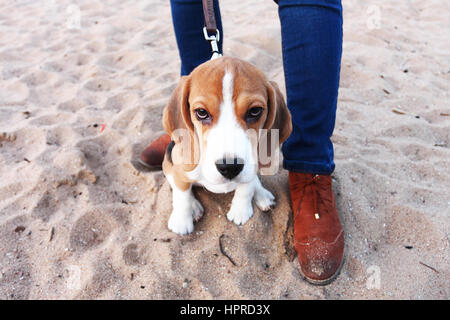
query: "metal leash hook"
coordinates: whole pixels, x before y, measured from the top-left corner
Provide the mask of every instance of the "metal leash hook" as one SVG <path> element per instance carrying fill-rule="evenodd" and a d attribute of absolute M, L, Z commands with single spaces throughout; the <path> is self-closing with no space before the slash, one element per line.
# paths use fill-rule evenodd
<path fill-rule="evenodd" d="M 220 33 L 218 29 L 216 29 L 216 34 L 214 35 L 209 35 L 206 27 L 204 27 L 203 30 L 205 40 L 210 41 L 212 52 L 213 53 L 211 59 L 212 60 L 222 56 L 222 55 L 219 51 L 218 47 L 218 43 L 220 40 Z"/>

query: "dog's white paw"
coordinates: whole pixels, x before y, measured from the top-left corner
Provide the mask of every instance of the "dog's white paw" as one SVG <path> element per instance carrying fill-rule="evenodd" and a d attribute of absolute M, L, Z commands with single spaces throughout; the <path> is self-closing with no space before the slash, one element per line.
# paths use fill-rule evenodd
<path fill-rule="evenodd" d="M 257 206 L 257 207 L 263 211 L 267 211 L 271 209 L 275 204 L 275 198 L 273 194 L 269 191 L 264 188 L 258 188 L 256 192 L 255 193 L 254 199 Z"/>
<path fill-rule="evenodd" d="M 192 201 L 192 207 L 193 213 L 192 215 L 195 222 L 199 221 L 202 217 L 204 212 L 204 209 L 202 205 L 198 200 L 194 198 Z"/>
<path fill-rule="evenodd" d="M 251 202 L 245 202 L 241 203 L 233 203 L 227 215 L 228 220 L 229 220 L 239 225 L 246 223 L 252 216 L 253 214 L 253 208 L 251 204 Z"/>
<path fill-rule="evenodd" d="M 179 209 L 173 211 L 169 219 L 168 224 L 168 228 L 172 231 L 178 234 L 183 235 L 188 234 L 193 232 L 194 228 L 194 221 L 196 222 L 202 218 L 204 210 L 203 207 L 199 201 L 193 197 L 192 198 L 189 205 L 187 209 L 183 210 Z"/>
<path fill-rule="evenodd" d="M 193 232 L 194 228 L 194 223 L 193 215 L 190 213 L 183 212 L 181 213 L 173 211 L 171 215 L 168 222 L 168 227 L 171 231 L 181 235 L 185 235 Z"/>

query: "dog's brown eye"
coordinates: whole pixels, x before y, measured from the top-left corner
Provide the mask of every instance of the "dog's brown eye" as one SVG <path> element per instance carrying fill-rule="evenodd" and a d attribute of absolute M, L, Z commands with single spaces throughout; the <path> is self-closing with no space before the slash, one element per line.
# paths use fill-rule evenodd
<path fill-rule="evenodd" d="M 199 108 L 201 109 L 196 109 L 195 112 L 196 116 L 199 121 L 203 121 L 211 119 L 210 118 L 210 114 L 205 109 Z"/>
<path fill-rule="evenodd" d="M 263 111 L 263 108 L 261 107 L 253 107 L 248 110 L 246 117 L 247 122 L 254 122 L 258 120 L 261 115 Z"/>

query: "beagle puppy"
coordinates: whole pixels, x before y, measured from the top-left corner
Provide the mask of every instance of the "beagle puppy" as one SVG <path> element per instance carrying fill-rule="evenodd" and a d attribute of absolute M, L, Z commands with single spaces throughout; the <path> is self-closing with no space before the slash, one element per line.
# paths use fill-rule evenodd
<path fill-rule="evenodd" d="M 193 197 L 192 184 L 200 185 L 214 193 L 222 193 L 235 192 L 227 218 L 239 225 L 248 221 L 253 215 L 252 199 L 263 212 L 269 210 L 275 203 L 273 194 L 262 186 L 257 174 L 261 168 L 267 168 L 268 163 L 261 160 L 260 155 L 264 149 L 268 154 L 270 166 L 274 155 L 278 153 L 279 146 L 290 135 L 292 128 L 291 117 L 278 86 L 273 82 L 268 81 L 262 72 L 249 63 L 235 58 L 221 57 L 207 62 L 199 66 L 188 76 L 183 76 L 164 110 L 163 117 L 163 125 L 172 140 L 167 149 L 163 163 L 163 171 L 169 182 L 173 192 L 173 210 L 168 222 L 168 228 L 175 233 L 184 235 L 193 232 L 194 222 L 201 218 L 204 210 L 200 202 Z"/>

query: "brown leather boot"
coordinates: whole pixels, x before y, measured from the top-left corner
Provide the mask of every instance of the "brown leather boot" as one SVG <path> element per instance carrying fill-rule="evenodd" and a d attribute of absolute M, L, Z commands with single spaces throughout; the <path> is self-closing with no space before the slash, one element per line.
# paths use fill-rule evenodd
<path fill-rule="evenodd" d="M 332 189 L 332 181 L 330 175 L 320 175 L 289 172 L 289 181 L 292 205 L 294 216 L 294 238 L 295 248 L 297 252 L 302 274 L 308 282 L 318 285 L 326 285 L 333 281 L 338 274 L 342 266 L 344 249 L 344 232 L 339 218 L 337 212 L 334 196 Z"/>
<path fill-rule="evenodd" d="M 166 149 L 169 144 L 171 140 L 170 136 L 167 134 L 165 134 L 153 141 L 141 154 L 140 163 L 145 166 L 152 169 L 161 169 Z"/>

